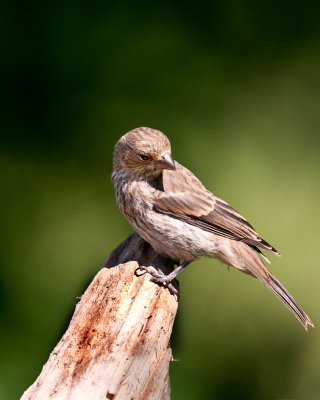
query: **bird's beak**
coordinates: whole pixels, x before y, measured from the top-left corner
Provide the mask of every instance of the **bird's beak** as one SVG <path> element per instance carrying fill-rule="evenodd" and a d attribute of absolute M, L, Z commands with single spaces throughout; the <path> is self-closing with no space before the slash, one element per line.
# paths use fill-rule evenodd
<path fill-rule="evenodd" d="M 157 164 L 160 168 L 165 169 L 171 170 L 175 170 L 175 163 L 173 159 L 171 154 L 169 153 L 167 153 L 163 155 L 161 159 L 157 161 Z"/>

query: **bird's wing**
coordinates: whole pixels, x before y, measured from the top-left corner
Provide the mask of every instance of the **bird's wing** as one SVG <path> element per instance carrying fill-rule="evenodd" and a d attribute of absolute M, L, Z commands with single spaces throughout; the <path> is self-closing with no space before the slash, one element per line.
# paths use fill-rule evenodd
<path fill-rule="evenodd" d="M 225 202 L 217 197 L 207 190 L 197 178 L 188 170 L 176 162 L 176 170 L 172 171 L 166 170 L 163 171 L 163 191 L 157 193 L 155 200 L 154 207 L 155 211 L 159 212 L 184 221 L 212 233 L 231 239 L 244 242 L 254 248 L 259 247 L 269 251 L 275 254 L 279 254 L 277 250 L 259 236 L 253 227 L 249 224 L 247 220 Z"/>

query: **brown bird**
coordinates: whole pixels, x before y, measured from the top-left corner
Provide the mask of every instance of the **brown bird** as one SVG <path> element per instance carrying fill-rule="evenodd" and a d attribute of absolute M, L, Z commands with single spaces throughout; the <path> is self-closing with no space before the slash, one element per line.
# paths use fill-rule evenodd
<path fill-rule="evenodd" d="M 171 155 L 171 146 L 167 137 L 158 130 L 144 127 L 140 127 L 129 132 L 120 138 L 115 147 L 112 178 L 115 186 L 117 205 L 139 235 L 149 243 L 158 254 L 169 257 L 177 262 L 178 266 L 168 275 L 153 272 L 143 267 L 154 275 L 152 280 L 160 284 L 169 285 L 182 269 L 200 256 L 216 257 L 228 265 L 257 278 L 269 288 L 289 309 L 307 330 L 309 325 L 314 326 L 311 320 L 277 279 L 270 273 L 261 260 L 259 255 L 268 261 L 260 249 L 279 255 L 276 249 L 260 237 L 246 219 L 226 203 L 207 190 L 199 180 L 187 169 L 174 160 Z"/>

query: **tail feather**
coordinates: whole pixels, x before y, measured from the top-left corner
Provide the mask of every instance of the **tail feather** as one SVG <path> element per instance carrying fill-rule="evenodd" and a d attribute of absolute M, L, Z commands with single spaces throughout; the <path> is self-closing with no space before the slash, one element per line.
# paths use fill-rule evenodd
<path fill-rule="evenodd" d="M 296 302 L 295 300 L 282 284 L 271 274 L 262 261 L 256 251 L 261 252 L 254 246 L 253 248 L 243 243 L 234 241 L 230 241 L 232 252 L 219 254 L 219 258 L 228 265 L 233 266 L 241 271 L 257 278 L 271 290 L 284 304 L 294 315 L 307 331 L 309 326 L 314 327 L 312 320 L 309 317 Z"/>
<path fill-rule="evenodd" d="M 312 321 L 309 317 L 296 302 L 289 292 L 286 289 L 273 275 L 269 273 L 268 280 L 263 279 L 263 283 L 281 300 L 294 315 L 307 331 L 309 326 L 314 327 L 314 325 Z"/>

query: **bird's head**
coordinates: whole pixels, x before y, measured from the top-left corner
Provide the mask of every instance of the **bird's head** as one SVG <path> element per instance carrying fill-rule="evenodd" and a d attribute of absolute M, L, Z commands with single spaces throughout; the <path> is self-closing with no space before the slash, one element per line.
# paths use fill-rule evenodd
<path fill-rule="evenodd" d="M 113 163 L 113 169 L 115 173 L 125 173 L 132 177 L 151 179 L 158 177 L 164 169 L 175 170 L 175 164 L 171 154 L 171 146 L 167 137 L 160 131 L 152 128 L 141 127 L 132 130 L 120 138 L 115 147 Z"/>

